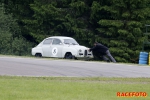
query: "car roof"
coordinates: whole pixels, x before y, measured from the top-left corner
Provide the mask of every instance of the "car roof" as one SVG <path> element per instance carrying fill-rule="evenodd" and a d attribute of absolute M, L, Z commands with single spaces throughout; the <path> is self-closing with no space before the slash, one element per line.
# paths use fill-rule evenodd
<path fill-rule="evenodd" d="M 65 36 L 50 36 L 52 37 L 48 37 L 47 39 L 49 38 L 53 38 L 66 39 L 73 39 L 73 38 Z"/>

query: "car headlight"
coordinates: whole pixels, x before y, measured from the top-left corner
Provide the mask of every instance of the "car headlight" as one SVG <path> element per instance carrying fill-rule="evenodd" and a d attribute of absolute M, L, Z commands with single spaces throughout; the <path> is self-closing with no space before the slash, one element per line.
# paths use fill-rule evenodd
<path fill-rule="evenodd" d="M 80 52 L 82 52 L 81 48 L 79 51 Z"/>

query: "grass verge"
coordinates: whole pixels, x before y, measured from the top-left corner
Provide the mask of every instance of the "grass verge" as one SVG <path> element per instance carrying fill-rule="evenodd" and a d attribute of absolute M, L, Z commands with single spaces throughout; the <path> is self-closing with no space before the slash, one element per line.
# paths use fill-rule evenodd
<path fill-rule="evenodd" d="M 149 97 L 150 91 L 150 78 L 109 78 L 99 77 L 91 78 L 87 78 L 57 77 L 27 77 L 7 76 L 0 76 L 0 100 L 150 100 L 150 95 Z M 145 92 L 149 95 L 146 97 L 117 97 L 116 93 L 118 92 Z"/>

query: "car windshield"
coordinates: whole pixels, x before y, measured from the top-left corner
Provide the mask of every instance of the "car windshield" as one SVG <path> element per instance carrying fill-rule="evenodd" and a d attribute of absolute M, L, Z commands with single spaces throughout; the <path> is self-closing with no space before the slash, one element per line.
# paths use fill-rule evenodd
<path fill-rule="evenodd" d="M 77 40 L 71 39 L 64 39 L 64 43 L 66 44 L 79 45 L 76 41 Z"/>

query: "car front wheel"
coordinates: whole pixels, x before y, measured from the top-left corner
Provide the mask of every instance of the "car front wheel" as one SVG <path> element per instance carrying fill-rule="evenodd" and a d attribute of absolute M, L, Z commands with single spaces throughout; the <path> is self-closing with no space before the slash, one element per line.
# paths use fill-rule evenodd
<path fill-rule="evenodd" d="M 64 58 L 67 59 L 73 59 L 75 57 L 69 52 L 67 53 L 66 53 Z"/>

